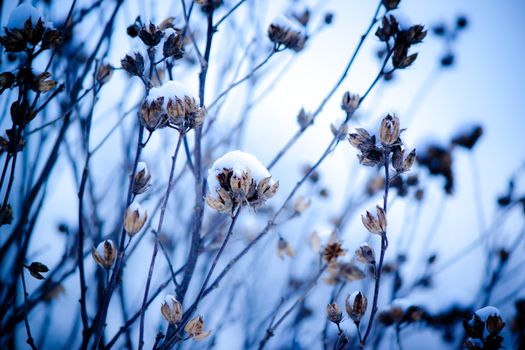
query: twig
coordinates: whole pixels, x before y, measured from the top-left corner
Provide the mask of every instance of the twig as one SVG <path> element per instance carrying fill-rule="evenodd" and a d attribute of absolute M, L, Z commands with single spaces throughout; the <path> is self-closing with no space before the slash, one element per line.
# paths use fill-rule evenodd
<path fill-rule="evenodd" d="M 28 337 L 26 341 L 29 346 L 34 350 L 38 350 L 37 349 L 31 334 L 30 325 L 28 320 L 27 307 L 27 300 L 28 294 L 27 292 L 25 279 L 24 275 L 25 275 L 23 271 L 22 270 L 21 276 L 23 289 L 24 297 L 24 320 L 27 336 Z"/>

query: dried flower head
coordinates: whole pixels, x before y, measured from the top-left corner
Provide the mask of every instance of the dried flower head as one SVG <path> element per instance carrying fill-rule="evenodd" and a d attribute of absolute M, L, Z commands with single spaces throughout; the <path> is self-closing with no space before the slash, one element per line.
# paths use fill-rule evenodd
<path fill-rule="evenodd" d="M 376 262 L 374 252 L 372 248 L 367 244 L 369 243 L 362 243 L 359 248 L 355 251 L 356 258 L 361 262 L 367 264 L 375 265 Z"/>
<path fill-rule="evenodd" d="M 294 251 L 292 247 L 288 242 L 288 241 L 281 237 L 279 237 L 277 244 L 277 253 L 279 257 L 279 258 L 284 259 L 285 256 L 292 257 L 294 256 Z"/>
<path fill-rule="evenodd" d="M 279 185 L 278 181 L 274 181 L 266 168 L 253 155 L 236 150 L 228 153 L 215 161 L 208 173 L 207 183 L 208 187 L 208 192 L 206 198 L 208 205 L 214 209 L 221 212 L 233 213 L 233 210 L 239 206 L 245 205 L 249 205 L 256 208 L 262 205 L 277 192 Z"/>
<path fill-rule="evenodd" d="M 142 229 L 147 219 L 147 211 L 141 207 L 139 202 L 135 201 L 130 204 L 130 205 L 127 209 L 125 214 L 124 223 L 124 228 L 130 237 L 134 236 L 137 233 Z"/>
<path fill-rule="evenodd" d="M 175 324 L 181 321 L 182 317 L 182 304 L 172 295 L 166 295 L 161 307 L 161 312 L 164 318 L 171 324 Z"/>
<path fill-rule="evenodd" d="M 138 34 L 139 38 L 143 41 L 144 44 L 150 47 L 153 47 L 159 44 L 161 39 L 162 39 L 162 31 L 154 24 L 150 22 L 149 25 L 143 25 Z"/>
<path fill-rule="evenodd" d="M 199 100 L 183 83 L 176 81 L 169 81 L 159 87 L 152 88 L 142 105 L 140 113 L 140 121 L 150 132 L 168 125 L 176 129 L 180 132 L 185 132 L 202 124 L 206 113 L 205 108 L 199 105 Z"/>
<path fill-rule="evenodd" d="M 387 220 L 386 215 L 384 211 L 380 206 L 376 206 L 377 216 L 375 216 L 368 211 L 367 210 L 365 215 L 361 215 L 362 222 L 365 227 L 369 232 L 377 234 L 382 234 L 386 233 L 387 225 Z"/>
<path fill-rule="evenodd" d="M 268 28 L 268 35 L 270 39 L 274 44 L 278 45 L 282 45 L 287 48 L 291 49 L 297 52 L 303 49 L 308 36 L 304 33 L 304 29 L 298 26 L 287 18 L 283 16 L 279 16 L 271 22 Z"/>
<path fill-rule="evenodd" d="M 301 109 L 297 116 L 297 121 L 301 129 L 305 129 L 307 127 L 312 123 L 313 119 L 313 115 L 310 113 L 305 111 L 304 108 L 301 108 Z"/>
<path fill-rule="evenodd" d="M 346 112 L 349 116 L 352 116 L 355 112 L 359 106 L 360 102 L 360 98 L 358 94 L 351 94 L 350 92 L 346 91 L 343 95 L 342 101 L 341 104 L 341 109 Z"/>
<path fill-rule="evenodd" d="M 100 243 L 99 243 L 97 247 L 93 247 L 92 254 L 93 258 L 97 264 L 104 268 L 108 270 L 113 266 L 116 260 L 117 254 L 117 250 L 116 246 L 112 240 L 108 239 Z"/>
<path fill-rule="evenodd" d="M 400 128 L 400 123 L 399 119 L 395 116 L 389 114 L 385 117 L 384 117 L 381 123 L 379 134 L 381 143 L 386 146 L 391 145 L 398 143 L 399 136 L 401 131 Z"/>
<path fill-rule="evenodd" d="M 145 162 L 138 162 L 133 184 L 132 192 L 136 195 L 141 194 L 148 190 L 151 186 L 150 179 L 151 181 L 151 175 L 147 166 Z"/>
<path fill-rule="evenodd" d="M 135 52 L 126 55 L 121 61 L 121 65 L 124 70 L 133 76 L 137 76 L 141 77 L 144 72 L 144 60 L 143 55 L 137 52 Z"/>
<path fill-rule="evenodd" d="M 32 262 L 29 266 L 25 265 L 23 266 L 28 269 L 31 275 L 35 278 L 39 280 L 45 279 L 45 277 L 40 273 L 44 273 L 49 271 L 49 268 L 44 264 L 40 262 Z"/>
<path fill-rule="evenodd" d="M 342 248 L 342 244 L 340 241 L 336 241 L 328 244 L 324 247 L 323 254 L 323 258 L 326 263 L 332 263 L 336 261 L 340 256 L 344 256 L 347 252 Z"/>
<path fill-rule="evenodd" d="M 197 341 L 205 339 L 211 332 L 212 331 L 203 332 L 204 323 L 203 318 L 200 314 L 190 320 L 186 325 L 184 329 L 188 334 L 190 337 Z"/>
<path fill-rule="evenodd" d="M 339 324 L 342 320 L 343 316 L 342 312 L 340 308 L 336 302 L 334 302 L 327 305 L 327 318 L 332 322 L 336 324 Z"/>
<path fill-rule="evenodd" d="M 110 80 L 112 76 L 114 71 L 114 67 L 109 64 L 101 64 L 98 68 L 96 75 L 96 78 L 97 82 L 101 84 L 101 85 L 106 83 Z"/>
<path fill-rule="evenodd" d="M 354 323 L 358 325 L 366 311 L 367 307 L 367 300 L 366 296 L 359 291 L 356 291 L 350 295 L 346 298 L 345 305 L 346 311 L 348 315 L 354 322 Z"/>
<path fill-rule="evenodd" d="M 163 45 L 163 57 L 172 57 L 177 60 L 183 58 L 185 53 L 184 44 L 184 35 L 179 31 L 170 28 L 165 31 L 166 38 Z"/>
<path fill-rule="evenodd" d="M 392 154 L 392 165 L 398 173 L 403 173 L 411 170 L 412 166 L 416 159 L 416 150 L 414 149 L 404 158 L 404 149 L 399 145 L 396 146 L 394 146 Z"/>

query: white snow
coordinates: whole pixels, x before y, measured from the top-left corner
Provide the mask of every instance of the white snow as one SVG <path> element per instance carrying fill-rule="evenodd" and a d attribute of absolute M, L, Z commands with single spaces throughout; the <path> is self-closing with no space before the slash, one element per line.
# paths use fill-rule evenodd
<path fill-rule="evenodd" d="M 143 208 L 141 207 L 140 203 L 136 200 L 129 205 L 128 209 L 132 212 L 138 211 L 139 217 L 141 217 L 143 216 L 145 212 Z"/>
<path fill-rule="evenodd" d="M 356 291 L 351 294 L 350 295 L 348 299 L 348 303 L 353 307 L 355 300 L 355 299 L 360 292 L 358 291 Z"/>
<path fill-rule="evenodd" d="M 192 97 L 199 103 L 199 99 L 183 82 L 173 80 L 165 83 L 159 87 L 155 87 L 151 89 L 148 95 L 147 100 L 150 104 L 155 100 L 160 97 L 164 97 L 164 102 L 163 106 L 166 108 L 169 99 L 173 99 L 176 97 L 182 100 L 185 96 Z"/>
<path fill-rule="evenodd" d="M 33 26 L 37 23 L 40 17 L 45 24 L 44 18 L 39 10 L 31 5 L 27 3 L 23 3 L 15 8 L 11 13 L 8 20 L 7 28 L 12 29 L 16 28 L 21 29 L 24 27 L 24 23 L 30 18 Z"/>
<path fill-rule="evenodd" d="M 109 242 L 110 243 L 112 247 L 116 247 L 115 246 L 112 240 L 108 239 L 107 239 L 98 244 L 98 246 L 96 248 L 97 253 L 101 256 L 100 257 L 104 258 L 104 248 L 105 242 Z"/>
<path fill-rule="evenodd" d="M 304 35 L 304 28 L 298 23 L 294 20 L 292 20 L 282 15 L 279 15 L 273 19 L 271 23 L 272 25 L 280 27 L 286 29 L 288 29 L 299 32 L 300 34 Z"/>
<path fill-rule="evenodd" d="M 209 193 L 214 194 L 216 189 L 220 187 L 220 185 L 217 179 L 217 175 L 224 169 L 231 169 L 235 174 L 240 176 L 243 172 L 248 173 L 253 179 L 257 183 L 266 178 L 271 176 L 265 166 L 254 156 L 248 153 L 236 150 L 227 153 L 215 161 L 210 169 L 209 168 L 207 181 Z M 274 181 L 272 178 L 269 185 L 273 185 Z"/>
<path fill-rule="evenodd" d="M 164 303 L 168 304 L 170 306 L 176 303 L 177 301 L 177 300 L 174 295 L 169 294 L 167 295 L 166 295 L 164 299 Z"/>
<path fill-rule="evenodd" d="M 497 316 L 501 317 L 501 313 L 500 313 L 499 309 L 493 306 L 486 306 L 476 311 L 475 314 L 484 322 L 486 322 L 489 316 Z"/>

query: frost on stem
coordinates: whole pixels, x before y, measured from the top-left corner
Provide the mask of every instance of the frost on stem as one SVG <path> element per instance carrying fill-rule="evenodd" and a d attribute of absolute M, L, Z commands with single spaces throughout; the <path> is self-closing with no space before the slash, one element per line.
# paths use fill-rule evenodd
<path fill-rule="evenodd" d="M 207 204 L 212 208 L 221 212 L 233 213 L 234 209 L 238 207 L 246 204 L 256 208 L 264 204 L 266 200 L 274 196 L 277 191 L 279 186 L 279 182 L 272 179 L 271 175 L 258 159 L 250 154 L 237 150 L 228 153 L 215 161 L 208 173 L 207 183 L 208 187 L 208 193 L 206 197 Z"/>
<path fill-rule="evenodd" d="M 181 132 L 186 132 L 191 129 L 202 124 L 206 113 L 205 109 L 199 105 L 199 100 L 198 96 L 194 95 L 186 85 L 178 81 L 169 81 L 159 87 L 152 88 L 142 105 L 140 112 L 140 123 L 151 132 L 157 129 L 167 126 L 173 127 Z"/>
<path fill-rule="evenodd" d="M 268 28 L 268 35 L 270 39 L 274 44 L 278 45 L 282 45 L 287 48 L 291 49 L 297 52 L 301 51 L 304 47 L 307 37 L 303 28 L 282 15 L 280 15 L 274 19 L 271 23 Z"/>

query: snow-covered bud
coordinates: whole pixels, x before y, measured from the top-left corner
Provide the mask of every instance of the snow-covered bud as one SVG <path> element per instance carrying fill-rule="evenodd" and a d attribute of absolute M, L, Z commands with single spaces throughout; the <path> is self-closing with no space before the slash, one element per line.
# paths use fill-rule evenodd
<path fill-rule="evenodd" d="M 375 216 L 368 211 L 367 210 L 365 215 L 361 215 L 362 222 L 365 227 L 369 232 L 377 234 L 382 234 L 386 233 L 387 223 L 386 215 L 382 207 L 376 206 L 377 216 Z"/>
<path fill-rule="evenodd" d="M 141 194 L 148 190 L 150 187 L 151 174 L 150 173 L 145 162 L 138 162 L 136 172 L 134 178 L 133 186 L 132 190 L 135 195 Z"/>
<path fill-rule="evenodd" d="M 382 120 L 380 129 L 379 133 L 381 142 L 385 145 L 391 145 L 395 144 L 398 140 L 400 133 L 400 122 L 398 118 L 389 114 Z"/>
<path fill-rule="evenodd" d="M 124 220 L 124 228 L 130 237 L 134 236 L 137 233 L 142 229 L 147 219 L 147 213 L 140 205 L 136 200 L 127 208 Z"/>
<path fill-rule="evenodd" d="M 274 196 L 278 189 L 279 183 L 273 180 L 267 169 L 262 164 L 259 160 L 252 155 L 241 151 L 232 151 L 217 159 L 209 170 L 207 179 L 208 191 L 206 198 L 207 204 L 214 209 L 223 212 L 233 213 L 233 210 L 240 205 L 248 205 L 255 207 L 262 205 L 265 201 Z"/>
<path fill-rule="evenodd" d="M 366 264 L 370 264 L 375 265 L 375 261 L 376 263 L 374 252 L 372 248 L 367 243 L 363 243 L 355 252 L 356 258 L 360 261 Z"/>
<path fill-rule="evenodd" d="M 358 325 L 367 309 L 367 298 L 360 291 L 356 291 L 350 295 L 346 298 L 345 305 L 346 311 L 349 317 Z"/>
<path fill-rule="evenodd" d="M 206 338 L 211 332 L 212 331 L 203 332 L 204 323 L 203 318 L 200 314 L 190 320 L 186 325 L 184 329 L 188 334 L 189 336 L 195 340 L 202 340 Z"/>
<path fill-rule="evenodd" d="M 342 312 L 340 308 L 336 302 L 327 305 L 327 318 L 332 322 L 336 324 L 339 324 L 342 320 L 342 316 L 343 318 Z"/>
<path fill-rule="evenodd" d="M 182 304 L 172 295 L 167 295 L 164 300 L 161 307 L 161 312 L 164 318 L 171 324 L 175 324 L 181 321 L 182 317 Z"/>
<path fill-rule="evenodd" d="M 278 45 L 282 45 L 297 52 L 303 50 L 307 37 L 304 32 L 303 28 L 300 27 L 285 17 L 283 16 L 279 16 L 274 19 L 268 28 L 268 35 L 270 39 L 274 44 Z"/>
<path fill-rule="evenodd" d="M 97 247 L 93 247 L 92 255 L 96 263 L 107 270 L 111 268 L 114 264 L 116 260 L 117 254 L 117 249 L 115 245 L 112 240 L 107 239 L 100 243 L 99 243 Z"/>
<path fill-rule="evenodd" d="M 341 109 L 351 116 L 352 115 L 354 114 L 359 105 L 360 99 L 360 98 L 358 94 L 351 94 L 350 92 L 346 91 L 343 96 L 341 104 Z"/>

